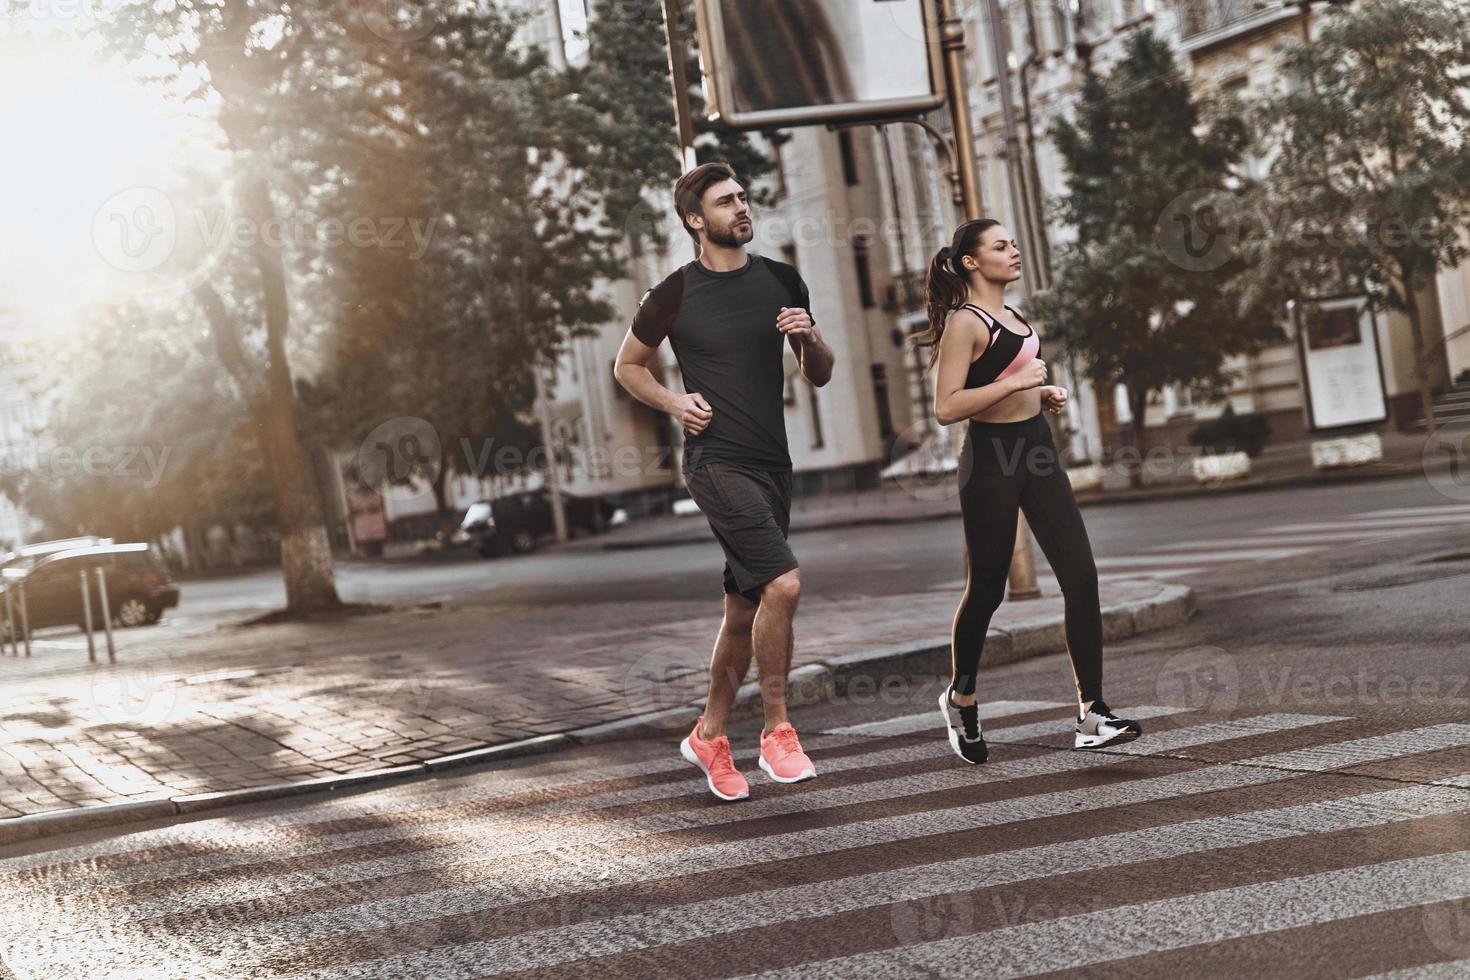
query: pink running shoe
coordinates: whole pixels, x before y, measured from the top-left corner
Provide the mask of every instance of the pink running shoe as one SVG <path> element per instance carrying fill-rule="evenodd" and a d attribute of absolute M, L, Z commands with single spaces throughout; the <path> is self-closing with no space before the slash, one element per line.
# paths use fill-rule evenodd
<path fill-rule="evenodd" d="M 708 787 L 713 794 L 723 800 L 731 801 L 748 798 L 749 788 L 746 780 L 735 767 L 731 756 L 728 738 L 724 735 L 706 741 L 698 736 L 704 716 L 699 716 L 691 733 L 682 740 L 680 747 L 681 754 L 689 762 L 699 767 L 706 774 Z"/>
<path fill-rule="evenodd" d="M 792 783 L 814 778 L 816 774 L 812 761 L 802 750 L 795 730 L 790 723 L 782 723 L 769 733 L 761 735 L 759 766 L 774 780 L 785 783 Z"/>

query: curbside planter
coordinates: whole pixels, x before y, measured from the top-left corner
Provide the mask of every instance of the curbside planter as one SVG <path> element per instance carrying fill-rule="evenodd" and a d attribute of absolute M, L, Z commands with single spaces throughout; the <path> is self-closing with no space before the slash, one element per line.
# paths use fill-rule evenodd
<path fill-rule="evenodd" d="M 1101 488 L 1104 478 L 1104 469 L 1099 463 L 1087 463 L 1068 468 L 1067 472 L 1072 489 L 1076 492 L 1090 491 Z"/>
<path fill-rule="evenodd" d="M 1196 483 L 1211 483 L 1248 476 L 1250 472 L 1250 458 L 1244 451 L 1237 451 L 1232 453 L 1203 455 L 1194 457 L 1191 462 L 1193 476 Z"/>
<path fill-rule="evenodd" d="M 1316 470 L 1351 467 L 1379 461 L 1383 458 L 1382 440 L 1377 432 L 1313 441 L 1310 446 L 1312 463 Z"/>

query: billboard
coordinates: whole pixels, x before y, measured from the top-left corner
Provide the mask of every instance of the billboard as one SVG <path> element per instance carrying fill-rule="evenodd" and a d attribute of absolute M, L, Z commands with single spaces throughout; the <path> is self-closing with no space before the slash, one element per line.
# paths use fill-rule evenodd
<path fill-rule="evenodd" d="M 1316 430 L 1387 420 L 1388 415 L 1381 371 L 1375 318 L 1366 297 L 1352 296 L 1295 303 L 1292 308 L 1298 335 L 1298 349 L 1306 391 L 1309 429 Z"/>
<path fill-rule="evenodd" d="M 706 98 L 711 122 L 731 129 L 764 128 L 875 120 L 916 115 L 939 108 L 945 101 L 942 56 L 930 0 L 695 0 Z"/>

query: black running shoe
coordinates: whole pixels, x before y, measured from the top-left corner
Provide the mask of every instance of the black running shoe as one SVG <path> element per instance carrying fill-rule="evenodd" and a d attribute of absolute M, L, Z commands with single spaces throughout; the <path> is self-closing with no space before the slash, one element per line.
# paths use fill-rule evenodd
<path fill-rule="evenodd" d="M 1097 748 L 1131 741 L 1143 734 L 1138 721 L 1117 718 L 1102 700 L 1097 700 L 1091 706 L 1086 716 L 1076 723 L 1074 748 Z"/>
<path fill-rule="evenodd" d="M 970 706 L 959 706 L 952 701 L 953 685 L 941 692 L 938 699 L 939 710 L 944 720 L 949 741 L 955 753 L 971 765 L 985 762 L 988 757 L 988 749 L 981 733 L 978 715 L 978 703 Z"/>

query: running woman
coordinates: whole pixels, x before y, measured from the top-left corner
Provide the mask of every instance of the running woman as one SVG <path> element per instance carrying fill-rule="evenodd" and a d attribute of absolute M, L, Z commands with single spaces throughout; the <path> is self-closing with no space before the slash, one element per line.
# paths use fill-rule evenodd
<path fill-rule="evenodd" d="M 1102 628 L 1097 574 L 1088 536 L 1042 409 L 1059 415 L 1069 400 L 1065 388 L 1049 384 L 1035 329 L 1004 302 L 1005 287 L 1021 277 L 1020 252 L 1006 229 L 995 219 L 977 219 L 960 224 L 949 245 L 939 250 L 930 266 L 927 288 L 928 329 L 916 338 L 916 345 L 932 347 L 930 368 L 937 362 L 934 409 L 941 426 L 969 420 L 958 466 L 966 561 L 966 587 L 952 626 L 952 683 L 939 695 L 939 708 L 952 749 L 969 764 L 983 763 L 988 755 L 978 716 L 976 674 L 990 620 L 1003 599 L 1015 542 L 1018 509 L 1023 512 L 1064 593 L 1065 633 L 1079 702 L 1074 742 L 1075 748 L 1098 748 L 1135 739 L 1142 733 L 1138 722 L 1117 718 L 1102 699 Z"/>
<path fill-rule="evenodd" d="M 724 801 L 747 798 L 750 787 L 732 761 L 726 727 L 731 705 L 753 657 L 756 661 L 765 723 L 760 736 L 759 767 L 777 782 L 798 782 L 816 775 L 787 716 L 786 683 L 793 653 L 793 620 L 800 592 L 799 565 L 788 543 L 792 471 L 784 420 L 784 347 L 789 343 L 808 382 L 821 387 L 831 379 L 835 356 L 811 318 L 808 290 L 793 266 L 746 252 L 754 233 L 747 193 L 728 164 L 707 162 L 683 176 L 674 188 L 675 212 L 698 247 L 698 256 L 646 293 L 617 357 L 614 372 L 618 381 L 638 400 L 677 419 L 686 436 L 683 456 L 686 487 L 706 517 L 725 554 L 723 621 L 712 653 L 706 710 L 680 745 L 681 755 L 704 772 L 710 791 Z M 687 392 L 679 395 L 660 384 L 646 366 L 666 336 L 679 365 Z"/>

